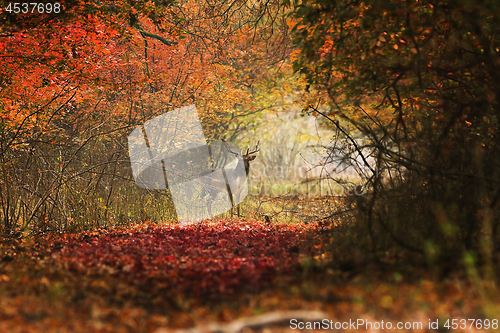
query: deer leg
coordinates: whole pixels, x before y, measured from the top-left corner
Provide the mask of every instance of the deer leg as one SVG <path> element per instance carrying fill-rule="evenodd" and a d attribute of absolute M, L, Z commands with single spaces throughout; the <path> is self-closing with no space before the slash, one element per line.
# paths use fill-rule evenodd
<path fill-rule="evenodd" d="M 235 202 L 234 200 L 233 193 L 232 193 L 230 188 L 228 184 L 227 183 L 226 181 L 227 188 L 230 201 L 231 207 L 230 212 L 231 210 L 231 218 L 233 217 L 234 211 L 233 212 L 234 208 L 234 202 Z"/>

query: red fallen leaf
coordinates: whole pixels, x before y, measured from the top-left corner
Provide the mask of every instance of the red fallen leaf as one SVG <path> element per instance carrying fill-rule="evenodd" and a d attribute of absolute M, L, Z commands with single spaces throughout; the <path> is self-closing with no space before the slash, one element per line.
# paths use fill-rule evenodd
<path fill-rule="evenodd" d="M 154 285 L 167 285 L 182 293 L 187 293 L 192 297 L 216 297 L 222 294 L 232 295 L 244 289 L 253 290 L 270 284 L 277 274 L 297 275 L 300 268 L 299 257 L 290 248 L 301 249 L 301 243 L 307 241 L 305 230 L 314 230 L 315 226 L 265 225 L 253 222 L 235 224 L 221 221 L 215 223 L 186 226 L 155 226 L 137 227 L 130 234 L 125 230 L 103 232 L 89 244 L 81 238 L 68 237 L 61 250 L 61 258 L 72 271 L 88 270 L 118 274 L 120 279 L 130 284 L 137 284 L 147 279 Z"/>
<path fill-rule="evenodd" d="M 136 262 L 133 266 L 131 271 L 134 272 L 139 272 L 144 270 L 144 266 L 142 262 L 140 261 L 138 262 Z"/>

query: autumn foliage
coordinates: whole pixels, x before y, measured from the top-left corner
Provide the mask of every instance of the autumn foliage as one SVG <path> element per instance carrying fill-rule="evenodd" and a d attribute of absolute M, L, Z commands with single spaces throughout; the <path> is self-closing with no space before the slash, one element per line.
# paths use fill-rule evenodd
<path fill-rule="evenodd" d="M 309 83 L 317 88 L 322 99 L 315 101 L 305 108 L 333 116 L 325 122 L 338 129 L 344 127 L 350 132 L 343 132 L 344 141 L 352 146 L 344 153 L 355 160 L 361 155 L 373 161 L 369 178 L 370 195 L 357 199 L 356 204 L 360 221 L 357 242 L 363 243 L 368 254 L 394 247 L 423 255 L 431 261 L 448 261 L 466 250 L 478 254 L 487 262 L 497 250 L 499 206 L 497 185 L 499 179 L 498 158 L 498 111 L 500 53 L 498 35 L 499 10 L 497 2 L 445 1 L 384 1 L 365 1 L 360 5 L 347 1 L 317 1 L 300 2 L 294 12 L 294 43 L 298 48 L 294 68 L 305 75 Z"/>
<path fill-rule="evenodd" d="M 5 233 L 13 233 L 46 230 L 83 229 L 103 224 L 125 224 L 137 219 L 175 220 L 175 213 L 168 193 L 144 193 L 134 185 L 128 159 L 126 137 L 131 130 L 153 117 L 185 105 L 196 104 L 208 140 L 218 140 L 226 136 L 236 138 L 248 123 L 239 120 L 252 111 L 249 84 L 249 72 L 254 80 L 266 69 L 247 69 L 248 55 L 257 53 L 249 47 L 249 40 L 254 38 L 249 31 L 259 34 L 260 28 L 245 20 L 245 13 L 238 11 L 237 17 L 230 4 L 222 3 L 215 6 L 194 1 L 181 2 L 106 1 L 100 2 L 63 2 L 63 10 L 58 14 L 31 13 L 21 16 L 1 9 L 0 52 L 1 115 L 0 144 L 2 151 L 2 198 L 0 202 Z M 231 19 L 241 20 L 241 24 L 225 29 Z M 248 7 L 248 13 L 256 12 L 256 8 Z M 130 203 L 138 203 L 132 210 Z M 120 207 L 130 207 L 128 212 Z"/>

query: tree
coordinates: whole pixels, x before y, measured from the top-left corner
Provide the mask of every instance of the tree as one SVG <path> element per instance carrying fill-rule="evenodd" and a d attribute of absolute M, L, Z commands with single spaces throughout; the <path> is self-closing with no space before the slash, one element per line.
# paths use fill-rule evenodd
<path fill-rule="evenodd" d="M 0 172 L 1 176 L 0 207 L 5 232 L 43 225 L 62 229 L 82 213 L 79 203 L 105 208 L 101 210 L 92 209 L 94 217 L 105 216 L 117 170 L 114 166 L 119 156 L 115 142 L 120 125 L 116 117 L 121 115 L 105 100 L 106 90 L 116 88 L 112 75 L 115 69 L 125 66 L 126 44 L 137 33 L 144 39 L 158 40 L 165 44 L 174 45 L 179 33 L 175 27 L 179 19 L 170 13 L 175 4 L 167 1 L 104 1 L 99 3 L 69 0 L 52 7 L 46 4 L 18 13 L 7 6 L 2 6 L 0 14 L 0 86 L 0 112 Z M 138 22 L 139 17 L 157 30 L 153 32 L 144 29 Z M 100 158 L 93 155 L 100 151 L 108 151 L 107 156 Z M 99 206 L 91 199 L 103 201 Z"/>
<path fill-rule="evenodd" d="M 376 160 L 377 176 L 369 178 L 370 194 L 357 200 L 360 243 L 373 253 L 396 247 L 442 259 L 452 257 L 465 250 L 473 250 L 482 254 L 484 259 L 490 258 L 494 243 L 498 238 L 500 164 L 498 150 L 500 139 L 498 131 L 500 85 L 497 79 L 500 68 L 499 5 L 494 1 L 337 1 L 315 0 L 298 3 L 293 15 L 296 21 L 293 28 L 295 46 L 300 50 L 295 66 L 329 101 L 322 107 L 310 106 L 329 118 L 330 124 L 338 127 L 348 123 L 364 135 L 364 141 L 350 151 L 357 156 L 365 147 Z"/>
<path fill-rule="evenodd" d="M 168 203 L 155 204 L 158 194 L 139 190 L 133 185 L 128 156 L 126 139 L 130 130 L 157 115 L 187 104 L 196 103 L 209 140 L 216 140 L 227 135 L 236 137 L 246 123 L 238 121 L 245 115 L 254 112 L 250 106 L 252 90 L 247 86 L 250 71 L 255 79 L 268 70 L 264 66 L 252 71 L 245 67 L 249 62 L 244 54 L 259 52 L 261 35 L 270 27 L 265 15 L 281 9 L 236 1 L 208 2 L 186 1 L 180 3 L 169 1 L 69 1 L 62 2 L 62 10 L 58 13 L 11 13 L 3 6 L 0 15 L 0 83 L 2 87 L 0 94 L 1 125 L 0 130 L 0 207 L 5 231 L 30 230 L 34 231 L 86 227 L 139 218 L 144 220 L 175 215 Z"/>

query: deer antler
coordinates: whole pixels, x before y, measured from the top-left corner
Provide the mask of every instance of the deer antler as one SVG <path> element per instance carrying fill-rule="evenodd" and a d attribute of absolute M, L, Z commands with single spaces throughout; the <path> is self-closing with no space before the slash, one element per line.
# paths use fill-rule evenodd
<path fill-rule="evenodd" d="M 258 146 L 260 142 L 260 140 L 259 140 L 256 145 L 255 148 L 255 150 L 254 150 L 250 152 L 249 153 L 249 148 L 247 148 L 247 153 L 244 155 L 247 156 L 251 154 L 257 153 L 257 152 L 261 150 L 257 148 L 259 147 Z"/>
<path fill-rule="evenodd" d="M 246 153 L 242 156 L 247 156 L 258 152 L 261 149 L 258 149 L 258 146 L 260 142 L 260 140 L 259 140 L 256 145 L 254 150 L 250 152 L 248 147 Z M 230 152 L 235 155 L 239 155 L 239 154 L 233 151 L 228 147 L 227 142 L 225 139 L 221 139 L 226 149 Z"/>

